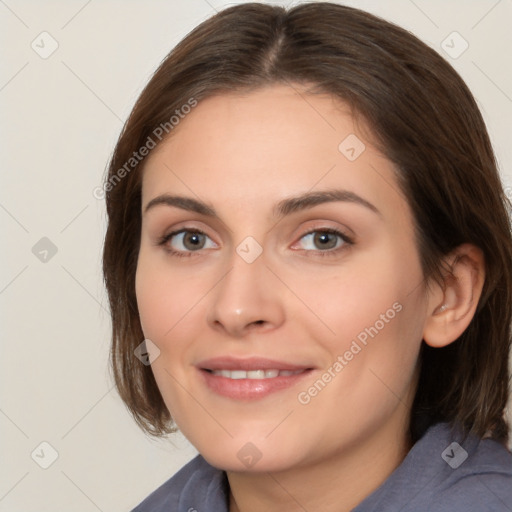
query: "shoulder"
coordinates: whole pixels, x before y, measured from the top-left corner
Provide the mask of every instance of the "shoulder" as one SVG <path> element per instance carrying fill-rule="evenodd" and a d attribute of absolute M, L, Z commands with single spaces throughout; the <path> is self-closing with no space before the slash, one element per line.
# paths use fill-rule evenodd
<path fill-rule="evenodd" d="M 505 446 L 491 439 L 484 439 L 475 442 L 472 450 L 462 454 L 461 465 L 455 464 L 445 482 L 438 485 L 438 494 L 433 503 L 433 510 L 446 511 L 455 511 L 459 510 L 470 511 L 492 510 L 498 512 L 506 512 L 512 510 L 512 455 Z M 444 456 L 452 454 L 450 452 Z"/>
<path fill-rule="evenodd" d="M 205 512 L 212 510 L 223 512 L 227 502 L 227 479 L 224 472 L 211 466 L 201 455 L 198 455 L 182 468 L 172 477 L 154 491 L 135 508 L 131 512 L 166 512 L 170 511 L 181 512 L 191 512 L 197 509 Z"/>
<path fill-rule="evenodd" d="M 429 429 L 425 435 L 416 443 L 402 463 L 383 484 L 358 507 L 353 512 L 389 512 L 399 510 L 403 512 L 478 512 L 484 511 L 507 512 L 512 511 L 512 455 L 506 447 L 493 440 L 487 439 L 482 440 L 474 436 L 464 437 L 456 430 L 451 428 L 446 424 L 437 424 Z"/>

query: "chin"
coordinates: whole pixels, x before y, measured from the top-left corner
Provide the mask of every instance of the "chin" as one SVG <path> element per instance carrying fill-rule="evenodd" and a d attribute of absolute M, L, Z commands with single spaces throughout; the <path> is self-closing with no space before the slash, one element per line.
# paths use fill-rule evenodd
<path fill-rule="evenodd" d="M 302 462 L 302 458 L 296 447 L 302 444 L 297 442 L 292 446 L 283 446 L 280 440 L 276 439 L 277 443 L 273 443 L 263 437 L 258 439 L 252 436 L 253 441 L 240 438 L 231 439 L 226 443 L 213 446 L 211 442 L 208 446 L 198 445 L 194 446 L 210 465 L 226 471 L 259 473 L 266 472 L 277 472 L 296 467 Z"/>
<path fill-rule="evenodd" d="M 289 461 L 285 458 L 275 454 L 270 457 L 265 457 L 262 454 L 260 459 L 256 453 L 251 456 L 247 453 L 241 456 L 241 461 L 235 453 L 235 456 L 208 452 L 201 452 L 201 454 L 209 464 L 217 468 L 228 472 L 245 473 L 258 473 L 277 472 L 289 469 L 294 466 L 293 462 Z"/>

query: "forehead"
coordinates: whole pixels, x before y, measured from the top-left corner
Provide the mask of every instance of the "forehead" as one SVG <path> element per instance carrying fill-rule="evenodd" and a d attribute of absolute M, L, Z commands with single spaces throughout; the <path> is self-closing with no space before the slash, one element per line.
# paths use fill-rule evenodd
<path fill-rule="evenodd" d="M 168 193 L 199 196 L 206 201 L 226 206 L 237 204 L 260 209 L 270 207 L 280 199 L 319 188 L 344 188 L 364 197 L 376 204 L 405 214 L 407 207 L 398 186 L 392 164 L 372 146 L 366 135 L 354 121 L 348 106 L 328 95 L 309 94 L 299 88 L 280 85 L 273 85 L 250 93 L 217 95 L 203 100 L 175 127 L 171 137 L 161 143 L 149 156 L 144 168 L 143 185 L 143 203 L 159 194 Z"/>

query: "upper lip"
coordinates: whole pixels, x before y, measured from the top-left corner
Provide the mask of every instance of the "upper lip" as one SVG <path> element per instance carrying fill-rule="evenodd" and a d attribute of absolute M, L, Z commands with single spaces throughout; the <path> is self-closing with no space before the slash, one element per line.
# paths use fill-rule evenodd
<path fill-rule="evenodd" d="M 243 370 L 247 371 L 256 370 L 269 370 L 273 369 L 278 370 L 286 370 L 293 371 L 311 369 L 310 365 L 293 364 L 285 362 L 260 357 L 240 358 L 235 358 L 231 356 L 227 356 L 223 357 L 217 357 L 201 361 L 196 366 L 201 369 L 214 370 Z"/>

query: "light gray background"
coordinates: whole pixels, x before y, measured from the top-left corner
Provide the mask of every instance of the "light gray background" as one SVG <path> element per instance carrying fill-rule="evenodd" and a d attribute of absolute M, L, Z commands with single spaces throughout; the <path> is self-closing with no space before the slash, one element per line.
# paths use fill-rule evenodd
<path fill-rule="evenodd" d="M 1 313 L 0 430 L 2 453 L 0 476 L 0 511 L 128 511 L 197 452 L 179 435 L 172 441 L 151 441 L 137 428 L 112 387 L 107 365 L 110 330 L 108 309 L 100 271 L 101 248 L 105 227 L 104 204 L 93 196 L 93 190 L 102 183 L 103 172 L 124 121 L 148 77 L 171 48 L 194 27 L 229 3 L 211 0 L 168 1 L 0 1 L 0 31 L 3 51 L 0 78 L 1 131 L 0 220 L 2 239 L 0 274 L 0 303 Z M 512 186 L 512 153 L 510 137 L 512 114 L 511 29 L 512 1 L 376 0 L 343 2 L 380 15 L 408 29 L 445 55 L 467 82 L 477 98 L 487 122 L 507 188 Z M 469 43 L 469 48 L 456 60 L 445 53 L 440 44 L 455 30 Z M 57 247 L 56 255 L 42 253 L 31 249 L 45 236 Z M 31 48 L 33 40 L 41 52 L 51 49 L 45 30 L 58 42 L 58 49 L 45 60 Z M 47 441 L 58 453 L 58 459 L 46 470 L 38 465 L 51 462 L 51 450 L 42 443 Z M 459 39 L 447 40 L 456 50 L 461 48 Z M 268 2 L 285 6 L 291 2 Z"/>

